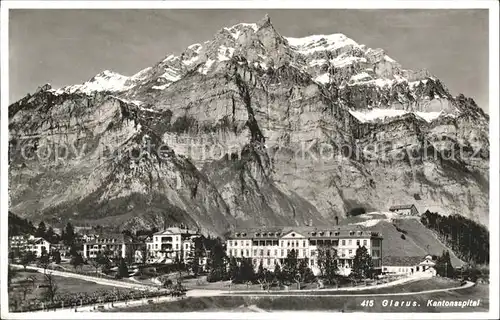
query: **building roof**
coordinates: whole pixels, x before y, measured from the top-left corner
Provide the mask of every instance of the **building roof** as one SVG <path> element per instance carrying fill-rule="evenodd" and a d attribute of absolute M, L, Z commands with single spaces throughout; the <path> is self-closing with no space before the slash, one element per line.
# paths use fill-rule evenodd
<path fill-rule="evenodd" d="M 308 238 L 329 238 L 334 236 L 337 237 L 355 237 L 359 236 L 357 231 L 362 232 L 362 235 L 367 235 L 375 237 L 381 237 L 380 233 L 369 230 L 359 225 L 342 225 L 340 226 L 323 227 L 303 226 L 277 227 L 240 228 L 237 228 L 230 232 L 228 236 L 229 238 L 254 239 L 252 238 L 265 239 L 277 239 L 283 237 L 291 232 L 295 232 Z M 351 235 L 351 231 L 356 232 Z"/>
<path fill-rule="evenodd" d="M 165 230 L 154 233 L 154 235 L 164 235 L 183 234 L 197 234 L 197 231 L 188 229 L 186 228 L 174 227 L 170 227 L 166 229 Z"/>
<path fill-rule="evenodd" d="M 425 260 L 428 255 L 424 256 L 410 256 L 406 257 L 396 256 L 384 256 L 382 259 L 382 266 L 404 266 L 409 267 L 418 265 Z"/>
<path fill-rule="evenodd" d="M 390 207 L 389 209 L 390 211 L 406 209 L 410 209 L 416 205 L 412 204 L 406 204 L 404 205 L 395 205 Z"/>

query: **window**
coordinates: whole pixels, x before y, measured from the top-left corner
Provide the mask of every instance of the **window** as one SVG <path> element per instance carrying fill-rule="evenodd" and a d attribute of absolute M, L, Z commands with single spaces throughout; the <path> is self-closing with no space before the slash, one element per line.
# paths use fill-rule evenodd
<path fill-rule="evenodd" d="M 253 255 L 256 256 L 257 256 L 257 249 L 254 249 L 253 251 Z"/>
<path fill-rule="evenodd" d="M 281 257 L 285 256 L 284 255 L 284 251 L 285 250 L 281 249 Z"/>
<path fill-rule="evenodd" d="M 348 253 L 350 254 L 348 255 L 352 255 L 352 250 L 350 249 Z"/>
<path fill-rule="evenodd" d="M 246 241 L 246 246 L 249 246 L 250 245 L 250 241 Z"/>
<path fill-rule="evenodd" d="M 267 252 L 267 256 L 270 256 L 270 250 L 268 248 Z"/>
<path fill-rule="evenodd" d="M 352 241 L 350 238 L 348 241 L 348 245 L 352 245 Z"/>
<path fill-rule="evenodd" d="M 155 249 L 158 249 L 158 244 L 155 244 Z"/>
<path fill-rule="evenodd" d="M 246 248 L 245 255 L 246 256 L 248 257 L 249 255 L 249 250 L 247 249 Z"/>
<path fill-rule="evenodd" d="M 287 247 L 290 247 L 290 241 L 287 241 Z"/>
<path fill-rule="evenodd" d="M 367 246 L 367 240 L 363 240 L 363 245 L 366 246 Z"/>
<path fill-rule="evenodd" d="M 309 260 L 311 261 L 311 266 L 314 266 L 315 264 L 314 265 L 315 261 L 314 259 Z"/>
<path fill-rule="evenodd" d="M 342 245 L 345 246 L 346 245 L 346 241 L 344 240 L 342 240 Z"/>
<path fill-rule="evenodd" d="M 294 237 L 295 237 L 295 233 L 292 233 L 291 236 Z"/>
<path fill-rule="evenodd" d="M 278 252 L 276 248 L 274 251 L 274 256 L 277 256 L 277 252 Z"/>
<path fill-rule="evenodd" d="M 360 246 L 360 240 L 356 240 L 356 246 Z"/>
<path fill-rule="evenodd" d="M 334 234 L 335 236 L 339 236 L 339 232 L 335 232 Z"/>
<path fill-rule="evenodd" d="M 306 241 L 304 239 L 303 243 L 303 247 L 306 247 Z"/>
<path fill-rule="evenodd" d="M 260 249 L 260 256 L 263 256 L 263 249 Z"/>

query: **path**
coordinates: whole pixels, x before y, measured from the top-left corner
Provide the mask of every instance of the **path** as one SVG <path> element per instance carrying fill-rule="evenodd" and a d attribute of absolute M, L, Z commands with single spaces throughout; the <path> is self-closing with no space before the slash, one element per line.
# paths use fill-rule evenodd
<path fill-rule="evenodd" d="M 55 270 L 50 269 L 46 269 L 46 271 L 51 273 L 56 276 L 80 279 L 82 280 L 115 287 L 119 287 L 137 290 L 153 290 L 157 291 L 158 287 L 156 286 L 137 283 L 128 282 L 96 277 L 74 273 Z M 43 273 L 45 269 L 41 268 L 32 266 L 27 266 L 26 269 L 35 270 L 38 272 Z M 12 264 L 13 267 L 23 269 L 23 266 L 19 265 Z"/>

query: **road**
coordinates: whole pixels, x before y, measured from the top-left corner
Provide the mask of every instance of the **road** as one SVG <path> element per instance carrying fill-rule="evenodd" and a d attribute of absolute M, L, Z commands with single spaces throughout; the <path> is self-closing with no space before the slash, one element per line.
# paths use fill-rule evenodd
<path fill-rule="evenodd" d="M 74 273 L 55 270 L 50 269 L 46 269 L 46 271 L 51 273 L 56 276 L 74 278 L 109 286 L 125 288 L 137 290 L 153 290 L 157 291 L 158 287 L 151 285 L 121 281 L 103 278 L 101 278 L 85 275 Z M 39 267 L 27 266 L 26 269 L 35 270 L 38 272 L 43 273 L 44 269 Z M 10 266 L 21 269 L 23 269 L 23 266 L 14 264 L 11 264 Z"/>
<path fill-rule="evenodd" d="M 204 289 L 190 289 L 185 296 L 190 297 L 217 296 L 231 296 L 235 297 L 239 296 L 266 297 L 285 297 L 289 296 L 296 297 L 311 297 L 311 294 L 300 294 L 299 292 L 323 291 L 320 297 L 364 297 L 387 296 L 404 296 L 442 292 L 447 292 L 469 288 L 475 284 L 468 281 L 465 285 L 458 287 L 442 289 L 434 289 L 415 292 L 379 293 L 380 294 L 371 293 L 367 294 L 359 293 L 340 294 L 336 293 L 329 294 L 320 289 L 300 290 L 293 290 L 277 293 L 254 291 L 235 291 Z M 102 309 L 121 308 L 126 308 L 151 303 L 158 303 L 178 300 L 184 297 L 178 297 L 165 296 L 163 297 L 147 298 L 132 300 L 125 302 L 120 302 L 99 304 L 100 308 L 94 305 L 60 309 L 50 312 L 83 312 L 102 311 Z M 50 270 L 55 276 L 72 277 L 101 284 L 139 290 L 158 290 L 159 287 L 113 280 L 66 272 Z M 375 289 L 420 280 L 419 278 L 410 278 L 403 281 L 398 281 L 377 286 L 366 287 L 362 287 L 358 290 Z M 43 268 L 29 266 L 26 268 L 43 272 Z M 11 265 L 17 268 L 24 268 L 19 265 Z M 338 292 L 344 290 L 328 290 Z M 48 311 L 37 311 L 34 313 L 46 312 Z"/>

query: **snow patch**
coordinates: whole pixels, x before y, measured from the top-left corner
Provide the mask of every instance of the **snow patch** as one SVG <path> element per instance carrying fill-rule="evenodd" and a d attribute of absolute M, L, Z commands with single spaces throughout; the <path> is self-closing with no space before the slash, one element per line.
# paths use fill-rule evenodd
<path fill-rule="evenodd" d="M 349 38 L 342 34 L 332 34 L 330 35 L 314 35 L 300 38 L 284 37 L 288 42 L 294 49 L 300 53 L 305 54 L 311 54 L 318 51 L 332 51 L 350 45 L 356 47 L 360 47 L 355 41 Z"/>
<path fill-rule="evenodd" d="M 349 65 L 356 63 L 367 62 L 366 58 L 360 57 L 350 56 L 343 54 L 329 61 L 333 64 L 334 68 L 342 68 Z"/>
<path fill-rule="evenodd" d="M 182 61 L 183 64 L 189 66 L 195 63 L 199 58 L 198 56 L 195 56 L 191 58 L 186 60 Z"/>
<path fill-rule="evenodd" d="M 198 69 L 198 73 L 199 72 L 203 74 L 206 75 L 211 67 L 215 61 L 215 60 L 209 58 L 205 63 L 205 64 Z"/>
<path fill-rule="evenodd" d="M 438 112 L 410 112 L 405 110 L 391 109 L 385 109 L 375 108 L 365 112 L 351 110 L 348 112 L 361 122 L 365 123 L 370 122 L 377 120 L 384 120 L 387 118 L 393 118 L 402 116 L 411 113 L 423 119 L 428 122 L 431 122 L 437 118 L 442 114 L 442 111 Z"/>
<path fill-rule="evenodd" d="M 226 61 L 231 59 L 234 53 L 234 48 L 223 46 L 225 45 L 221 45 L 220 47 L 219 45 L 218 56 L 218 60 L 221 61 Z"/>
<path fill-rule="evenodd" d="M 325 73 L 318 76 L 313 79 L 314 81 L 322 84 L 326 84 L 330 83 L 330 75 L 329 73 Z"/>
<path fill-rule="evenodd" d="M 172 83 L 168 83 L 163 85 L 157 86 L 152 86 L 152 89 L 159 90 L 163 90 L 170 86 L 171 84 Z"/>
<path fill-rule="evenodd" d="M 81 92 L 86 94 L 90 94 L 94 92 L 108 91 L 112 92 L 123 91 L 131 87 L 131 85 L 125 85 L 130 78 L 109 70 L 106 70 L 98 74 L 88 81 L 82 84 L 69 86 L 61 88 L 55 91 L 55 94 L 60 94 L 64 92 L 70 93 Z"/>
<path fill-rule="evenodd" d="M 181 79 L 181 77 L 175 69 L 171 68 L 166 68 L 164 74 L 160 75 L 159 78 L 162 78 L 172 82 L 175 82 Z"/>
<path fill-rule="evenodd" d="M 368 78 L 372 78 L 369 74 L 365 72 L 362 72 L 358 74 L 352 76 L 350 80 L 353 81 L 357 81 L 362 80 Z"/>

